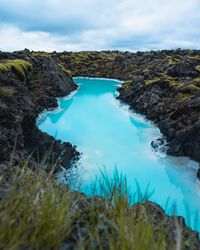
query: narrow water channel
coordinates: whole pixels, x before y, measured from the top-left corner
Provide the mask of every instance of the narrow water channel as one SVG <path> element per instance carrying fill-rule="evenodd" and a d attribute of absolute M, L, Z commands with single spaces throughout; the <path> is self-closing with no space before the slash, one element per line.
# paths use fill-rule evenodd
<path fill-rule="evenodd" d="M 118 171 L 126 175 L 130 189 L 134 192 L 136 187 L 135 180 L 139 183 L 142 190 L 145 190 L 148 184 L 150 184 L 150 190 L 156 190 L 150 198 L 164 208 L 169 200 L 169 204 L 166 212 L 171 213 L 174 208 L 174 204 L 176 204 L 176 213 L 185 217 L 188 225 L 194 229 L 200 231 L 200 224 L 197 218 L 198 209 L 200 212 L 200 188 L 196 176 L 196 163 L 184 158 L 171 157 L 157 154 L 151 147 L 151 141 L 161 136 L 158 128 L 140 116 L 128 110 L 128 107 L 116 100 L 117 93 L 116 89 L 120 82 L 114 80 L 89 78 L 75 78 L 75 82 L 79 85 L 78 91 L 69 97 L 59 99 L 60 108 L 55 111 L 44 113 L 42 119 L 38 120 L 38 125 L 41 130 L 63 141 L 68 141 L 73 144 L 78 146 L 78 149 L 82 154 L 78 169 L 83 184 L 82 188 L 86 193 L 90 193 L 90 185 L 94 180 L 103 165 L 110 176 L 117 166 Z"/>

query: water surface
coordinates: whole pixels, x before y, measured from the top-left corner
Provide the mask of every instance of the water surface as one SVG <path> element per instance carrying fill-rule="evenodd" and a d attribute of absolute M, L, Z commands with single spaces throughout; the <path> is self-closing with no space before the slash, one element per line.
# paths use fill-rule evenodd
<path fill-rule="evenodd" d="M 151 200 L 156 202 L 164 208 L 167 200 L 170 200 L 170 204 L 176 203 L 177 214 L 185 217 L 188 225 L 200 231 L 200 226 L 196 217 L 197 212 L 200 207 L 200 190 L 196 175 L 196 164 L 186 158 L 169 157 L 164 155 L 160 155 L 153 151 L 150 145 L 151 141 L 162 136 L 157 128 L 151 123 L 144 120 L 144 118 L 129 111 L 127 106 L 116 100 L 118 81 L 103 79 L 75 78 L 75 82 L 79 85 L 79 90 L 69 97 L 65 98 L 59 99 L 60 108 L 55 111 L 45 113 L 39 121 L 38 125 L 41 130 L 63 141 L 68 141 L 78 146 L 78 150 L 82 153 L 78 171 L 84 184 L 81 189 L 89 194 L 90 190 L 89 184 L 94 181 L 94 179 L 104 165 L 108 174 L 112 174 L 116 165 L 118 170 L 126 175 L 131 190 L 135 191 L 135 178 L 140 184 L 143 191 L 149 183 L 155 191 L 151 198 Z M 166 212 L 171 213 L 173 210 L 168 208 Z"/>

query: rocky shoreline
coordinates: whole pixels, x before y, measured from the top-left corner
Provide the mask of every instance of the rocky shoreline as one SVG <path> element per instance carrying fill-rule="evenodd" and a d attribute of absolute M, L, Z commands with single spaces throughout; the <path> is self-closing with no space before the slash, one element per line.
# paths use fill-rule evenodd
<path fill-rule="evenodd" d="M 12 165 L 17 166 L 30 157 L 29 163 L 31 169 L 37 168 L 40 163 L 44 162 L 46 167 L 51 167 L 56 161 L 55 171 L 58 171 L 60 165 L 69 168 L 72 161 L 76 160 L 79 155 L 75 147 L 68 143 L 63 143 L 48 135 L 40 131 L 36 125 L 36 120 L 38 116 L 43 110 L 48 109 L 57 108 L 57 102 L 56 97 L 66 96 L 78 87 L 71 78 L 54 59 L 48 57 L 33 55 L 27 50 L 10 53 L 0 52 L 0 173 L 5 172 L 10 162 L 11 154 L 12 156 Z"/>
<path fill-rule="evenodd" d="M 7 171 L 26 163 L 33 170 L 38 169 L 43 164 L 50 168 L 54 163 L 56 172 L 61 165 L 69 169 L 72 162 L 77 160 L 79 155 L 75 147 L 68 143 L 64 143 L 40 131 L 36 125 L 36 120 L 39 114 L 46 109 L 57 108 L 57 97 L 65 96 L 78 88 L 71 76 L 79 76 L 104 77 L 125 80 L 124 84 L 119 89 L 119 99 L 127 103 L 136 111 L 145 115 L 156 123 L 167 138 L 169 147 L 168 153 L 174 155 L 185 155 L 200 162 L 198 151 L 200 147 L 200 132 L 198 131 L 200 106 L 200 83 L 199 78 L 200 51 L 178 51 L 140 52 L 134 53 L 113 51 L 115 52 L 81 52 L 77 53 L 69 52 L 58 53 L 32 52 L 26 50 L 10 53 L 0 52 L 0 176 L 7 176 Z M 194 249 L 200 249 L 198 234 L 186 227 L 183 218 L 175 217 L 176 219 L 167 216 L 160 207 L 152 203 L 146 205 L 152 220 L 152 224 L 156 231 L 160 220 L 165 220 L 169 228 L 168 235 L 169 242 L 175 241 L 176 235 L 175 228 L 178 220 L 178 224 L 183 226 L 183 240 L 192 237 L 194 241 Z M 90 201 L 85 208 L 92 206 Z M 9 181 L 4 177 L 5 182 Z"/>
<path fill-rule="evenodd" d="M 71 70 L 74 76 L 78 76 L 105 77 L 119 79 L 125 81 L 122 86 L 118 89 L 119 93 L 118 99 L 128 104 L 133 111 L 143 114 L 157 125 L 166 138 L 168 148 L 167 153 L 174 156 L 186 156 L 196 161 L 200 162 L 200 86 L 200 50 L 165 50 L 163 51 L 139 52 L 135 53 L 114 51 L 90 52 L 82 52 L 74 53 L 70 52 L 58 53 L 53 53 L 50 55 Z M 200 167 L 197 175 L 200 179 Z"/>

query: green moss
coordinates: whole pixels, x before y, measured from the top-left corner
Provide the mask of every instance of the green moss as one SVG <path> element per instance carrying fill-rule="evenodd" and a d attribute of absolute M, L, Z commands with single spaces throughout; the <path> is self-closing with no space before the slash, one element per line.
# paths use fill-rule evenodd
<path fill-rule="evenodd" d="M 49 53 L 48 52 L 40 51 L 35 51 L 31 53 L 33 54 L 31 55 L 35 56 L 46 57 L 50 57 Z"/>
<path fill-rule="evenodd" d="M 12 87 L 0 87 L 0 96 L 5 96 L 9 97 L 13 96 L 16 92 L 16 89 Z"/>
<path fill-rule="evenodd" d="M 72 78 L 72 72 L 71 71 L 66 69 L 65 66 L 60 63 L 59 64 L 59 65 L 64 73 L 71 78 Z"/>
<path fill-rule="evenodd" d="M 72 54 L 72 58 L 77 61 L 83 60 L 87 59 L 89 54 L 86 52 L 74 52 L 76 53 Z"/>
<path fill-rule="evenodd" d="M 200 65 L 199 65 L 195 67 L 196 69 L 196 70 L 200 71 Z"/>
<path fill-rule="evenodd" d="M 100 52 L 100 58 L 106 60 L 111 60 L 112 61 L 116 58 L 117 54 L 116 53 L 112 53 Z"/>
<path fill-rule="evenodd" d="M 171 65 L 176 64 L 176 60 L 175 62 L 174 59 L 170 58 L 169 60 L 168 58 L 168 64 Z"/>
<path fill-rule="evenodd" d="M 5 73 L 11 70 L 22 80 L 24 80 L 26 77 L 27 71 L 31 69 L 32 68 L 32 64 L 27 61 L 20 59 L 16 59 L 12 60 L 7 60 L 1 63 L 0 64 L 0 72 Z"/>
<path fill-rule="evenodd" d="M 169 65 L 173 65 L 180 61 L 180 58 L 170 57 L 172 56 L 167 56 L 168 62 Z"/>
<path fill-rule="evenodd" d="M 161 78 L 157 77 L 155 78 L 154 78 L 150 80 L 146 80 L 144 81 L 146 85 L 152 85 L 159 81 Z"/>
<path fill-rule="evenodd" d="M 177 78 L 169 76 L 168 74 L 164 73 L 160 73 L 160 77 L 165 80 L 168 81 L 170 86 L 176 88 L 183 85 L 181 82 L 179 82 Z"/>
<path fill-rule="evenodd" d="M 133 81 L 132 80 L 128 80 L 124 82 L 123 81 L 122 86 L 124 89 L 129 88 L 133 85 Z"/>
<path fill-rule="evenodd" d="M 200 78 L 195 78 L 194 77 L 193 82 L 200 82 Z"/>
<path fill-rule="evenodd" d="M 187 87 L 189 90 L 194 91 L 200 91 L 200 87 L 197 86 L 193 84 L 189 84 Z"/>
<path fill-rule="evenodd" d="M 72 72 L 70 70 L 62 69 L 71 79 L 72 77 Z"/>
<path fill-rule="evenodd" d="M 197 56 L 187 56 L 187 58 L 195 60 L 193 59 L 200 59 L 200 56 L 196 55 Z"/>
<path fill-rule="evenodd" d="M 179 93 L 176 97 L 177 100 L 181 100 L 186 99 L 191 97 L 192 95 L 188 93 Z"/>

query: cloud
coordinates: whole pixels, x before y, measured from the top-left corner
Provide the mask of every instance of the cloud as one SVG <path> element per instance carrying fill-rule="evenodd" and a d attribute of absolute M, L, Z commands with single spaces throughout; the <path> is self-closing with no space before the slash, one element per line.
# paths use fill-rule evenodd
<path fill-rule="evenodd" d="M 62 51 L 64 50 L 69 51 L 92 50 L 96 50 L 100 49 L 101 50 L 107 47 L 107 43 L 103 40 L 97 37 L 95 32 L 85 32 L 79 35 L 80 37 L 75 35 L 71 36 L 63 35 L 65 36 L 57 36 L 53 34 L 45 32 L 35 31 L 23 31 L 16 27 L 11 25 L 7 25 L 3 24 L 4 25 L 0 25 L 0 50 L 7 51 L 21 50 L 22 49 L 27 48 L 31 50 L 57 51 Z M 101 36 L 106 36 L 107 31 L 101 33 L 97 34 Z"/>
<path fill-rule="evenodd" d="M 76 45 L 75 43 L 71 44 L 67 37 L 57 37 L 45 32 L 39 32 L 23 31 L 18 28 L 15 27 L 10 25 L 1 25 L 0 28 L 0 50 L 7 51 L 20 50 L 25 48 L 29 48 L 31 50 L 40 50 L 51 51 L 58 50 L 56 51 L 71 50 L 78 50 L 78 49 L 80 45 Z"/>
<path fill-rule="evenodd" d="M 37 0 L 1 0 L 0 5 L 0 48 L 7 50 L 23 49 L 25 47 L 36 50 L 56 50 L 60 51 L 65 50 L 95 50 L 110 49 L 129 50 L 133 51 L 138 50 L 164 49 L 179 48 L 200 48 L 200 0 L 170 0 L 166 1 L 158 0 L 81 0 L 45 0 L 41 1 Z"/>

